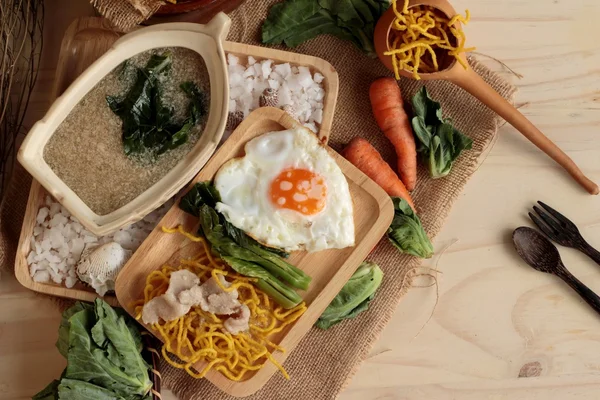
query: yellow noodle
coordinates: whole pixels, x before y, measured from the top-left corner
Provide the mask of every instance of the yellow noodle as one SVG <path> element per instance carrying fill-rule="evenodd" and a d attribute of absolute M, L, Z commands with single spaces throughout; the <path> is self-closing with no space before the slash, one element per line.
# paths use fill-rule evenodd
<path fill-rule="evenodd" d="M 218 316 L 204 311 L 199 307 L 193 307 L 188 314 L 176 320 L 168 322 L 162 321 L 151 326 L 164 343 L 161 353 L 167 363 L 176 368 L 184 370 L 193 378 L 202 378 L 212 370 L 218 371 L 228 378 L 235 381 L 240 380 L 250 371 L 260 370 L 268 362 L 272 362 L 287 379 L 289 375 L 273 356 L 272 352 L 277 351 L 285 352 L 285 349 L 268 339 L 298 319 L 307 310 L 304 302 L 290 310 L 284 310 L 280 307 L 276 307 L 267 295 L 252 285 L 257 280 L 238 275 L 219 259 L 213 258 L 209 247 L 204 239 L 184 231 L 182 226 L 172 229 L 162 228 L 166 233 L 180 233 L 192 241 L 202 244 L 203 251 L 190 260 L 182 260 L 178 268 L 166 265 L 148 275 L 142 298 L 134 304 L 137 318 L 141 317 L 143 305 L 166 292 L 172 273 L 179 270 L 186 269 L 196 274 L 202 283 L 213 277 L 222 290 L 231 291 L 238 289 L 238 300 L 249 307 L 251 314 L 248 332 L 232 335 L 224 329 L 222 319 Z M 230 286 L 224 287 L 217 275 L 226 276 Z M 204 363 L 199 371 L 193 367 L 200 362 Z"/>
<path fill-rule="evenodd" d="M 436 72 L 440 70 L 439 61 L 442 53 L 455 58 L 463 67 L 467 68 L 467 64 L 462 57 L 462 53 L 475 50 L 472 48 L 465 48 L 466 38 L 463 31 L 458 27 L 459 23 L 467 24 L 471 17 L 470 13 L 467 9 L 464 17 L 459 14 L 449 18 L 437 12 L 432 7 L 421 5 L 409 8 L 409 0 L 393 0 L 392 5 L 395 17 L 391 27 L 389 50 L 383 54 L 392 57 L 392 65 L 397 80 L 400 78 L 400 71 L 404 70 L 412 73 L 414 79 L 420 79 L 420 73 Z M 398 1 L 403 1 L 403 5 L 400 11 Z"/>

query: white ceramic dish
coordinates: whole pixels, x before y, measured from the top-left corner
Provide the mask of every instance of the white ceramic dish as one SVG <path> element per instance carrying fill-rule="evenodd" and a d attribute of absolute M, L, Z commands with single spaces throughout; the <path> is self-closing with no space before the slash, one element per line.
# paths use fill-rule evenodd
<path fill-rule="evenodd" d="M 43 119 L 39 121 L 32 127 L 18 153 L 18 160 L 42 186 L 89 230 L 99 236 L 107 235 L 127 225 L 138 221 L 172 197 L 197 174 L 215 151 L 224 131 L 228 114 L 229 90 L 227 75 L 227 68 L 223 44 L 230 28 L 231 20 L 221 12 L 206 25 L 187 23 L 173 23 L 157 25 L 139 30 L 124 36 L 115 43 L 110 50 L 89 67 L 53 104 Z M 139 53 L 158 47 L 185 47 L 198 53 L 203 57 L 209 74 L 211 99 L 208 119 L 203 133 L 191 151 L 171 170 L 161 179 L 128 204 L 108 214 L 101 216 L 93 212 L 52 170 L 44 160 L 43 155 L 44 147 L 57 128 L 68 115 L 74 107 L 94 86 L 123 61 Z"/>

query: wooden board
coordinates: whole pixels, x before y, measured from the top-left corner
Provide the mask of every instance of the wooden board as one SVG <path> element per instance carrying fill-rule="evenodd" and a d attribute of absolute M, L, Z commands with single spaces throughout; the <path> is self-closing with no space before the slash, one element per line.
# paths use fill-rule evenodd
<path fill-rule="evenodd" d="M 444 272 L 438 275 L 440 300 L 436 307 L 436 287 L 411 289 L 401 302 L 387 328 L 338 400 L 596 400 L 600 391 L 600 377 L 598 361 L 600 319 L 559 280 L 533 271 L 514 256 L 509 233 L 517 226 L 529 223 L 525 210 L 537 199 L 544 200 L 576 222 L 590 244 L 600 247 L 600 210 L 598 198 L 582 193 L 564 177 L 560 177 L 544 157 L 508 125 L 500 129 L 498 141 L 457 202 L 434 245 L 438 253 L 458 239 L 442 256 L 424 263 Z M 498 0 L 454 0 L 456 10 L 470 9 L 474 18 L 466 28 L 468 40 L 482 53 L 497 57 L 525 77 L 519 81 L 494 60 L 479 59 L 521 87 L 517 99 L 522 111 L 565 149 L 600 181 L 598 126 L 600 47 L 594 34 L 599 29 L 600 1 Z M 55 347 L 60 314 L 52 302 L 22 287 L 8 272 L 0 280 L 0 322 L 3 344 L 0 354 L 0 375 L 6 384 L 0 398 L 26 400 L 61 374 L 66 363 Z M 47 9 L 42 69 L 30 108 L 29 126 L 47 110 L 62 34 L 74 18 L 94 11 L 88 1 L 54 0 Z M 559 249 L 568 268 L 599 294 L 600 276 L 597 265 L 573 249 Z M 519 377 L 523 365 L 537 361 L 541 362 L 540 377 Z M 178 400 L 170 391 L 163 392 L 163 400 Z M 424 278 L 416 284 L 426 286 L 432 283 Z M 436 313 L 423 329 L 434 308 Z M 289 385 L 303 386 L 294 380 Z"/>
<path fill-rule="evenodd" d="M 56 74 L 51 97 L 54 99 L 64 92 L 73 80 L 79 76 L 85 69 L 109 49 L 122 34 L 118 32 L 103 18 L 86 17 L 76 19 L 65 32 L 61 45 Z M 323 84 L 325 91 L 322 122 L 319 134 L 320 139 L 326 143 L 330 133 L 337 99 L 339 82 L 337 72 L 328 62 L 320 58 L 266 48 L 230 42 L 224 42 L 225 53 L 232 53 L 245 61 L 249 55 L 258 60 L 267 58 L 274 60 L 278 63 L 290 63 L 309 67 L 313 73 L 318 72 L 325 77 Z M 30 238 L 36 223 L 36 216 L 48 193 L 35 179 L 32 184 L 21 232 L 20 240 L 15 262 L 15 274 L 20 283 L 29 289 L 49 295 L 86 301 L 93 301 L 97 296 L 94 290 L 79 282 L 73 289 L 51 283 L 37 283 L 31 278 L 26 258 L 31 249 Z M 118 305 L 115 296 L 107 295 L 103 298 L 112 305 Z"/>
<path fill-rule="evenodd" d="M 273 355 L 281 364 L 316 321 L 321 314 L 388 229 L 394 214 L 390 197 L 377 185 L 337 153 L 327 148 L 347 178 L 354 206 L 354 214 L 356 243 L 354 247 L 329 250 L 314 253 L 296 252 L 291 255 L 289 262 L 306 272 L 312 279 L 309 289 L 301 294 L 309 307 L 301 318 L 272 340 L 288 350 L 285 354 L 277 352 Z M 172 228 L 181 225 L 188 231 L 194 231 L 198 225 L 198 219 L 184 212 L 175 204 L 126 265 L 117 278 L 116 291 L 119 303 L 135 318 L 133 303 L 142 298 L 146 277 L 153 271 L 164 265 L 193 254 L 191 242 L 182 235 L 164 233 L 160 227 Z M 212 180 L 217 171 L 227 160 L 244 155 L 243 147 L 247 141 L 264 133 L 293 128 L 299 125 L 283 111 L 273 108 L 262 108 L 255 111 L 242 123 L 197 176 L 193 182 Z M 271 362 L 242 382 L 232 382 L 217 371 L 209 371 L 207 378 L 222 390 L 234 396 L 247 396 L 259 390 L 277 370 Z M 201 371 L 202 363 L 196 368 Z M 145 327 L 152 332 L 150 326 Z"/>

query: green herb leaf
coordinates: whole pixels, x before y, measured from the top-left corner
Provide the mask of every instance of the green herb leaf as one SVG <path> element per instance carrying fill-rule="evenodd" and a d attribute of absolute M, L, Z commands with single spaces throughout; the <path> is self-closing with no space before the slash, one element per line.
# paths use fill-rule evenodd
<path fill-rule="evenodd" d="M 47 386 L 38 393 L 32 397 L 32 400 L 58 400 L 58 389 L 60 382 L 59 380 L 54 380 Z"/>
<path fill-rule="evenodd" d="M 216 203 L 221 201 L 218 191 L 210 182 L 198 182 L 181 198 L 179 205 L 182 210 L 196 217 L 200 216 L 200 207 L 205 204 L 212 208 L 216 207 Z"/>
<path fill-rule="evenodd" d="M 179 205 L 182 210 L 194 216 L 199 217 L 201 206 L 205 204 L 214 209 L 217 203 L 221 200 L 218 191 L 211 182 L 198 182 L 182 198 Z M 262 245 L 228 222 L 225 219 L 222 215 L 219 215 L 220 222 L 223 226 L 226 234 L 242 247 L 249 248 L 261 248 L 279 257 L 287 258 L 290 254 L 280 249 L 267 247 Z"/>
<path fill-rule="evenodd" d="M 265 281 L 263 286 L 272 292 L 268 293 L 283 307 L 296 306 L 302 299 L 293 290 L 278 280 L 280 279 L 288 283 L 292 287 L 304 290 L 308 288 L 311 278 L 301 270 L 285 261 L 280 255 L 288 256 L 284 251 L 263 246 L 227 221 L 224 216 L 214 209 L 220 200 L 220 196 L 216 188 L 209 182 L 198 182 L 181 199 L 179 205 L 182 210 L 200 218 L 200 233 L 207 238 L 211 245 L 211 251 L 215 251 L 224 258 L 228 257 L 233 268 L 247 271 L 248 276 L 258 277 Z"/>
<path fill-rule="evenodd" d="M 472 149 L 472 140 L 453 127 L 449 120 L 444 120 L 442 116 L 442 112 L 440 103 L 435 101 L 430 98 L 424 86 L 412 99 L 413 107 L 415 115 L 412 121 L 412 125 L 415 136 L 417 140 L 417 149 L 422 159 L 426 162 L 432 178 L 437 179 L 448 175 L 452 169 L 453 163 L 460 155 L 465 150 Z"/>
<path fill-rule="evenodd" d="M 316 16 L 321 10 L 317 0 L 289 0 L 273 5 L 269 11 L 269 14 L 262 27 L 262 41 L 266 44 L 280 44 L 287 38 L 298 31 L 297 27 L 301 26 L 308 20 Z M 331 18 L 328 19 L 333 22 Z"/>
<path fill-rule="evenodd" d="M 90 399 L 99 400 L 123 400 L 122 396 L 118 395 L 112 391 L 101 386 L 79 380 L 68 379 L 64 378 L 58 387 L 58 395 L 61 400 L 86 400 Z"/>
<path fill-rule="evenodd" d="M 119 315 L 116 311 L 105 302 L 96 298 L 95 305 L 96 316 L 98 321 L 92 330 L 92 334 L 101 329 L 103 333 L 98 335 L 104 339 L 103 345 L 98 347 L 111 349 L 114 357 L 109 357 L 110 361 L 123 371 L 128 371 L 128 376 L 135 379 L 135 385 L 143 389 L 137 394 L 145 394 L 150 388 L 152 384 L 148 377 L 148 372 L 149 366 L 141 355 L 141 336 L 138 330 L 133 331 L 123 315 Z"/>
<path fill-rule="evenodd" d="M 395 247 L 402 252 L 421 258 L 430 258 L 433 254 L 433 247 L 423 228 L 420 220 L 408 203 L 404 199 L 397 197 L 392 197 L 395 210 L 394 218 L 388 232 L 388 238 Z"/>
<path fill-rule="evenodd" d="M 104 301 L 97 299 L 93 309 L 86 308 L 74 314 L 70 318 L 69 346 L 65 379 L 87 382 L 109 390 L 120 396 L 127 396 L 132 394 L 143 395 L 147 394 L 152 385 L 148 375 L 148 366 L 141 357 L 139 344 L 141 339 L 132 337 L 131 325 L 126 324 L 124 317 L 119 315 Z M 139 336 L 138 330 L 135 336 Z"/>
<path fill-rule="evenodd" d="M 375 298 L 375 293 L 361 303 L 347 314 L 342 317 L 338 318 L 326 319 L 318 319 L 315 325 L 322 330 L 326 330 L 339 323 L 345 320 L 349 319 L 353 319 L 363 312 L 368 310 L 370 302 Z"/>
<path fill-rule="evenodd" d="M 114 309 L 101 299 L 96 299 L 95 304 L 78 303 L 64 312 L 59 330 L 58 350 L 67 358 L 67 366 L 59 380 L 53 382 L 33 398 L 38 400 L 61 399 L 113 399 L 136 400 L 147 399 L 152 383 L 148 374 L 149 366 L 141 356 L 142 346 L 141 336 L 136 322 L 120 309 Z"/>
<path fill-rule="evenodd" d="M 377 264 L 368 262 L 363 262 L 347 283 L 324 311 L 315 325 L 322 329 L 328 329 L 334 325 L 344 320 L 354 318 L 363 311 L 367 310 L 370 302 L 374 297 L 376 291 L 381 284 L 383 277 L 383 273 Z"/>
<path fill-rule="evenodd" d="M 206 94 L 200 90 L 198 86 L 194 82 L 188 81 L 181 84 L 180 87 L 191 101 L 188 108 L 188 114 L 193 124 L 197 124 L 201 122 L 205 116 L 207 112 L 208 107 L 208 103 Z"/>
<path fill-rule="evenodd" d="M 266 44 L 279 44 L 283 42 L 290 47 L 295 47 L 304 42 L 323 34 L 329 34 L 352 42 L 372 57 L 376 57 L 373 44 L 373 35 L 375 23 L 390 4 L 390 0 L 287 0 L 271 7 L 268 17 L 263 24 L 262 33 L 262 41 Z"/>
<path fill-rule="evenodd" d="M 259 279 L 263 284 L 257 285 L 285 309 L 293 308 L 303 300 L 295 291 L 281 282 L 267 270 L 256 264 L 239 258 L 228 256 L 222 256 L 223 260 L 235 271 L 242 275 Z"/>
<path fill-rule="evenodd" d="M 123 99 L 119 99 L 113 96 L 107 96 L 106 101 L 111 110 L 122 119 L 122 138 L 124 151 L 127 155 L 140 154 L 148 151 L 156 156 L 182 145 L 188 141 L 189 134 L 193 126 L 199 123 L 206 113 L 207 105 L 206 97 L 194 82 L 185 82 L 180 86 L 190 100 L 188 111 L 189 115 L 184 122 L 179 124 L 174 122 L 174 109 L 162 103 L 162 90 L 158 80 L 159 76 L 169 70 L 172 62 L 170 52 L 162 55 L 153 55 L 144 69 L 138 69 L 135 82 Z"/>
<path fill-rule="evenodd" d="M 78 302 L 71 307 L 63 312 L 61 321 L 59 326 L 58 335 L 58 339 L 56 345 L 57 349 L 63 357 L 67 358 L 69 347 L 69 340 L 70 326 L 69 319 L 75 314 L 81 311 L 86 310 L 93 311 L 93 305 L 86 303 Z"/>
<path fill-rule="evenodd" d="M 423 86 L 414 96 L 412 100 L 413 107 L 415 116 L 420 117 L 424 120 L 426 126 L 436 126 L 439 124 L 444 123 L 441 106 L 439 102 L 433 100 L 429 95 L 425 86 Z"/>

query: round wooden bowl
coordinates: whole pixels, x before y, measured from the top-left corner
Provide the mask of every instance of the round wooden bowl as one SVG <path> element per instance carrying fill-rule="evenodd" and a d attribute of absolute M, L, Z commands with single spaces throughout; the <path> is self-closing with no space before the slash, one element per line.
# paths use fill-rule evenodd
<path fill-rule="evenodd" d="M 176 4 L 171 3 L 167 3 L 161 7 L 154 15 L 163 16 L 181 14 L 189 12 L 198 10 L 202 8 L 213 9 L 224 9 L 227 7 L 227 3 L 231 3 L 231 0 L 178 0 Z"/>
<path fill-rule="evenodd" d="M 152 25 L 171 22 L 182 22 L 205 23 L 209 22 L 214 16 L 220 12 L 229 13 L 233 11 L 241 5 L 246 0 L 178 0 L 177 4 L 168 3 L 160 8 L 151 18 L 143 23 L 145 25 Z"/>

